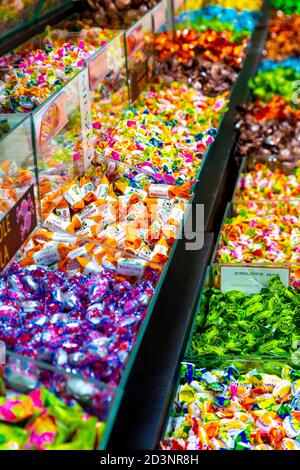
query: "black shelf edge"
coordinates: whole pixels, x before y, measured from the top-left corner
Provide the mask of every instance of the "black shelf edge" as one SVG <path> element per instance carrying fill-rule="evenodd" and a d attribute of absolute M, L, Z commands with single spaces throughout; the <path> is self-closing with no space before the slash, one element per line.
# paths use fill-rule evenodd
<path fill-rule="evenodd" d="M 198 295 L 206 273 L 206 268 L 211 257 L 214 243 L 213 234 L 204 234 L 204 249 L 196 251 L 186 251 L 184 238 L 179 241 L 169 270 L 159 296 L 129 379 L 108 445 L 109 451 L 132 450 L 143 450 L 154 449 L 158 443 L 168 409 L 176 378 L 178 374 L 178 369 L 193 318 L 193 314 Z"/>

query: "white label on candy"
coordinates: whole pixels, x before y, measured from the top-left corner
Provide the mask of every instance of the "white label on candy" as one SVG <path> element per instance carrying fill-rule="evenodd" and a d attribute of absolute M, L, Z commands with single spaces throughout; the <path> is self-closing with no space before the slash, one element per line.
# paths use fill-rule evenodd
<path fill-rule="evenodd" d="M 73 259 L 77 258 L 78 257 L 85 256 L 87 253 L 86 247 L 84 246 L 77 248 L 68 253 L 68 258 Z"/>
<path fill-rule="evenodd" d="M 221 291 L 226 292 L 234 290 L 237 290 L 246 294 L 255 294 L 259 293 L 263 287 L 268 287 L 269 283 L 270 277 L 278 274 L 283 284 L 287 287 L 289 286 L 290 273 L 288 268 L 253 267 L 243 266 L 221 266 Z"/>
<path fill-rule="evenodd" d="M 169 197 L 169 187 L 168 185 L 160 184 L 151 184 L 149 187 L 149 196 L 152 197 L 160 197 L 165 198 Z"/>
<path fill-rule="evenodd" d="M 137 260 L 126 258 L 119 258 L 118 261 L 117 268 L 117 272 L 120 274 L 134 276 L 140 277 L 143 275 L 145 262 L 141 261 L 142 260 Z"/>

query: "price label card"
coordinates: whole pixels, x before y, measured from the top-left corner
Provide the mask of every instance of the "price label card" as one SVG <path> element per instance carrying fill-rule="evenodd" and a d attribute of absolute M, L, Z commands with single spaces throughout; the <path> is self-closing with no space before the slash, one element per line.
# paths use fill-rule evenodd
<path fill-rule="evenodd" d="M 63 90 L 56 96 L 46 105 L 34 115 L 34 123 L 38 150 L 42 151 L 53 138 L 65 127 L 68 122 L 68 114 L 66 108 L 66 97 Z"/>
<path fill-rule="evenodd" d="M 96 89 L 99 83 L 105 78 L 109 71 L 109 67 L 108 54 L 106 49 L 102 50 L 97 56 L 91 59 L 88 64 L 89 73 L 90 87 L 93 92 Z"/>
<path fill-rule="evenodd" d="M 221 266 L 221 291 L 226 292 L 234 290 L 240 291 L 246 294 L 254 294 L 259 293 L 263 287 L 268 287 L 269 283 L 270 277 L 275 275 L 279 275 L 282 282 L 287 288 L 289 285 L 290 273 L 288 268 L 255 267 L 241 266 Z"/>

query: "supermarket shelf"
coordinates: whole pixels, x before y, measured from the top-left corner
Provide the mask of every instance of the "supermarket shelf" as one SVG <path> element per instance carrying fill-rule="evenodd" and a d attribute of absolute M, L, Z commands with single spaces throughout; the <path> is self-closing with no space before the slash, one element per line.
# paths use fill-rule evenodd
<path fill-rule="evenodd" d="M 230 107 L 220 127 L 218 135 L 207 156 L 192 205 L 204 204 L 205 212 L 204 228 L 205 236 L 204 248 L 200 251 L 186 251 L 184 240 L 180 240 L 145 335 L 125 390 L 122 403 L 107 448 L 112 451 L 153 449 L 157 448 L 171 400 L 177 375 L 193 317 L 193 313 L 210 260 L 216 237 L 219 231 L 227 203 L 231 200 L 239 170 L 239 166 L 233 157 L 235 142 L 234 124 L 238 105 L 247 102 L 251 96 L 247 83 L 256 72 L 261 59 L 261 54 L 267 35 L 267 21 L 270 14 L 269 0 L 265 0 L 262 18 L 256 29 L 243 67 L 231 96 Z M 195 230 L 195 220 L 193 220 L 193 229 Z"/>

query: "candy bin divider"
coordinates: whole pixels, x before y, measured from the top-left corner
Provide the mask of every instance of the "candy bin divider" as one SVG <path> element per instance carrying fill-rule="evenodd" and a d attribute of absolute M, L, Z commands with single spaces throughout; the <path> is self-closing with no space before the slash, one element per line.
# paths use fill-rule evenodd
<path fill-rule="evenodd" d="M 154 6 L 150 10 L 152 17 L 152 24 L 153 34 L 156 34 L 160 32 L 165 30 L 170 31 L 172 30 L 173 19 L 172 16 L 173 15 L 172 8 L 172 0 L 162 0 Z M 164 10 L 165 14 L 166 22 L 165 24 L 160 26 L 160 27 L 156 32 L 155 29 L 155 20 L 156 12 L 160 9 L 163 4 L 164 6 Z"/>
<path fill-rule="evenodd" d="M 132 79 L 132 63 L 134 63 L 130 55 L 129 48 L 129 41 L 130 35 L 137 27 L 139 23 L 142 25 L 143 39 L 142 37 L 143 45 L 143 50 L 145 45 L 145 36 L 149 34 L 153 36 L 153 27 L 152 10 L 149 10 L 143 15 L 125 31 L 125 46 L 128 75 L 129 98 L 129 102 L 130 106 L 134 105 L 134 101 L 138 98 L 142 90 L 139 93 L 137 97 L 133 100 L 131 87 Z M 152 63 L 152 68 L 153 69 L 154 52 L 152 46 L 150 52 L 147 48 L 147 75 L 148 73 L 148 64 L 150 58 Z M 145 24 L 147 28 L 148 26 L 149 31 L 144 32 Z M 153 70 L 152 70 L 151 79 L 153 78 Z"/>
<path fill-rule="evenodd" d="M 58 374 L 67 378 L 73 378 L 84 381 L 111 393 L 112 399 L 111 403 L 108 407 L 107 415 L 104 421 L 106 425 L 102 439 L 98 446 L 97 450 L 105 450 L 115 419 L 117 413 L 120 405 L 123 394 L 123 389 L 121 386 L 113 387 L 103 382 L 92 379 L 85 378 L 76 373 L 70 373 L 42 361 L 37 361 L 26 356 L 8 351 L 6 353 L 8 359 L 14 359 L 22 361 L 22 363 L 33 364 L 40 370 L 46 370 L 53 373 L 51 375 Z M 52 392 L 57 396 L 59 397 L 59 394 Z M 2 368 L 5 369 L 5 364 Z"/>
<path fill-rule="evenodd" d="M 77 111 L 79 112 L 80 120 L 80 127 L 79 132 L 83 143 L 82 154 L 83 165 L 90 166 L 86 163 L 90 160 L 90 153 L 93 152 L 93 148 L 90 148 L 89 141 L 92 136 L 93 130 L 91 124 L 81 108 L 86 107 L 87 111 L 91 113 L 91 104 L 90 100 L 85 101 L 81 95 L 82 80 L 85 74 L 88 76 L 88 70 L 86 66 L 79 68 L 73 68 L 76 72 L 62 87 L 49 97 L 39 106 L 31 112 L 33 140 L 37 164 L 37 170 L 40 177 L 49 168 L 41 169 L 41 163 L 45 161 L 45 156 L 43 155 L 44 149 L 39 150 L 38 138 L 36 127 L 36 115 L 46 111 L 48 105 L 50 105 L 49 109 L 56 103 L 56 99 L 63 95 L 68 89 L 68 87 L 75 84 L 77 89 L 76 91 L 78 102 L 73 103 L 71 113 L 78 107 Z M 69 121 L 69 113 L 68 115 L 68 120 L 63 127 L 58 129 L 47 141 L 47 146 L 49 146 L 50 141 L 57 136 L 59 136 L 61 131 L 65 128 Z M 83 118 L 84 120 L 84 127 L 87 135 L 83 136 Z M 42 211 L 41 212 L 41 220 L 43 220 Z M 75 175 L 70 179 L 73 179 L 77 176 Z M 89 94 L 89 87 L 88 89 L 88 96 Z M 84 101 L 84 106 L 82 105 Z"/>
<path fill-rule="evenodd" d="M 250 370 L 256 368 L 263 373 L 268 373 L 270 374 L 278 372 L 278 365 L 281 364 L 281 368 L 285 365 L 289 366 L 293 363 L 290 357 L 264 355 L 260 356 L 254 355 L 248 357 L 232 356 L 225 355 L 217 357 L 209 356 L 203 356 L 198 359 L 190 359 L 186 358 L 181 361 L 177 377 L 170 402 L 168 413 L 166 415 L 164 424 L 161 435 L 160 442 L 166 437 L 166 433 L 170 420 L 179 387 L 184 376 L 182 372 L 182 367 L 187 364 L 192 364 L 198 369 L 205 368 L 209 370 L 232 365 L 241 365 L 245 374 Z"/>

